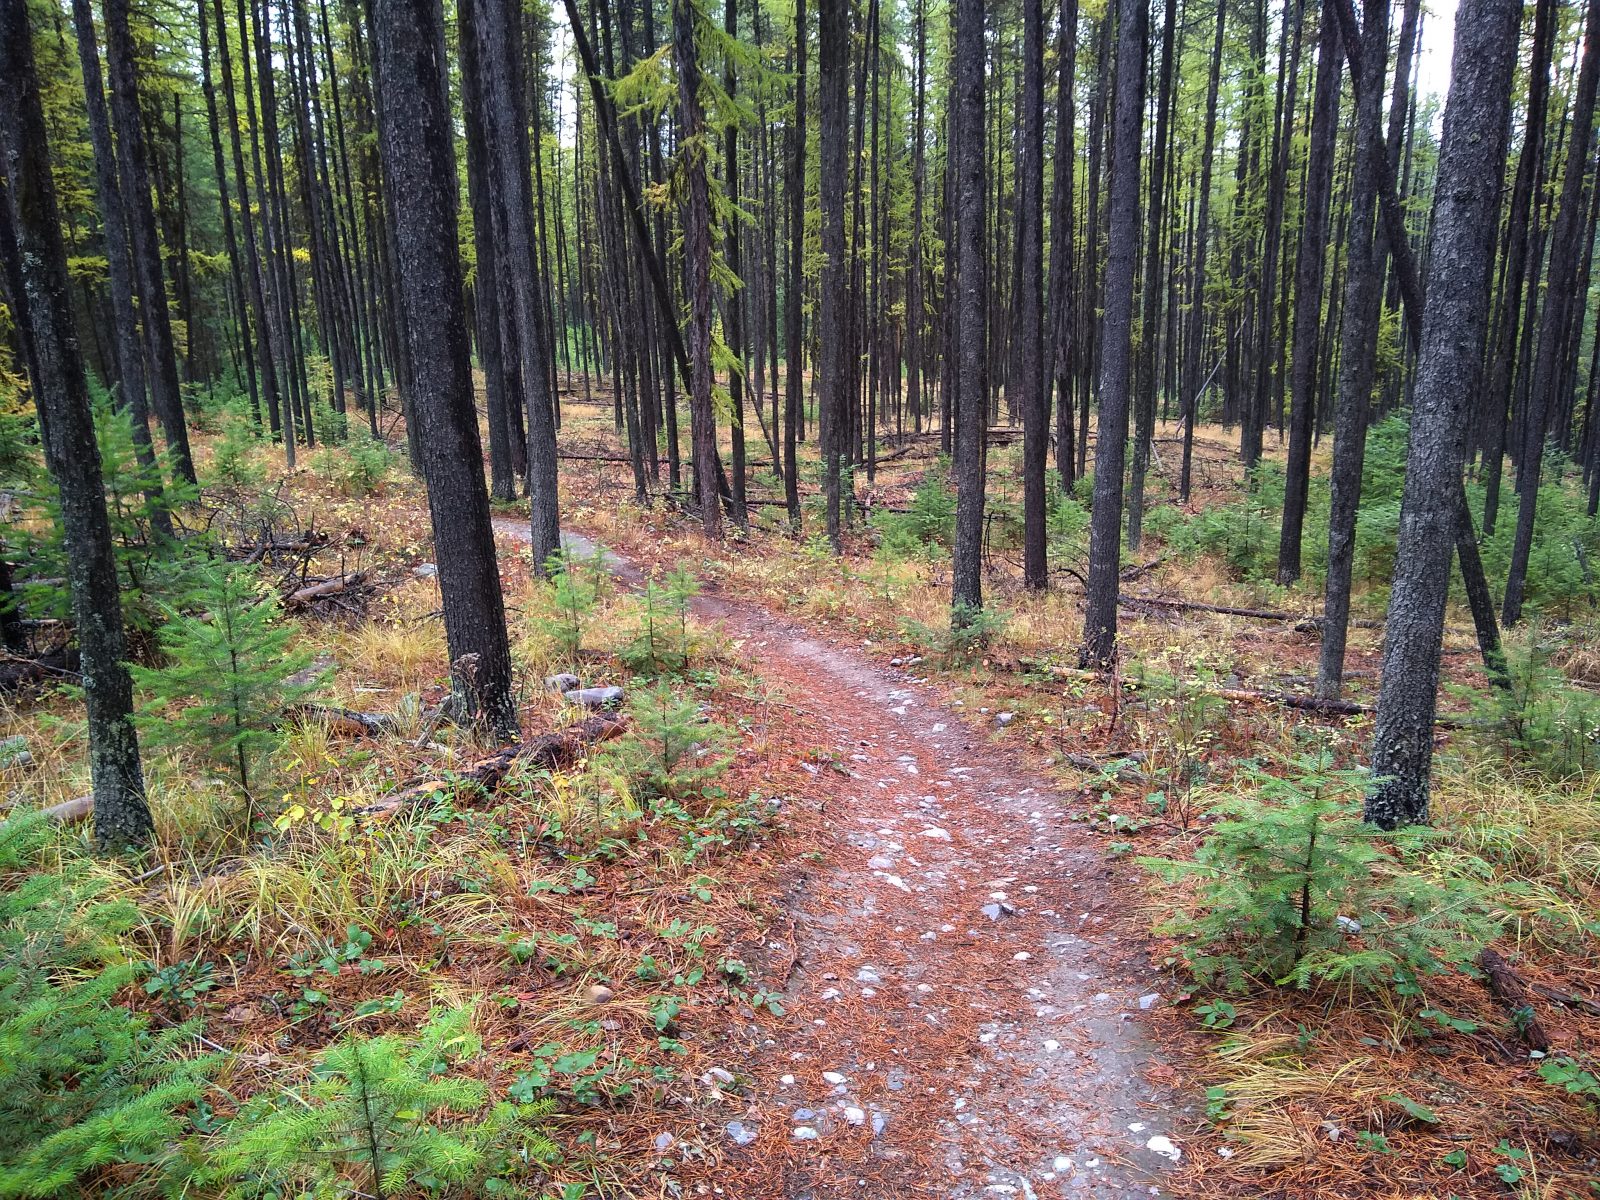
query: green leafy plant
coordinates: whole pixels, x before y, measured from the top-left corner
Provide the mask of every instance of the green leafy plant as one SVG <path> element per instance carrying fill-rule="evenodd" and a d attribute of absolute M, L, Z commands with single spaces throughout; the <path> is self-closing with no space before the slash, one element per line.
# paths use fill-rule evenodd
<path fill-rule="evenodd" d="M 692 698 L 680 696 L 669 684 L 659 683 L 631 691 L 627 707 L 632 721 L 627 735 L 604 748 L 603 757 L 639 783 L 640 790 L 649 797 L 670 801 L 703 793 L 731 762 L 729 748 L 735 742 L 731 729 L 704 716 Z"/>
<path fill-rule="evenodd" d="M 41 855 L 49 837 L 42 821 L 15 818 L 0 825 L 0 1197 L 83 1196 L 79 1181 L 91 1172 L 123 1167 L 128 1180 L 152 1181 L 175 1163 L 173 1148 L 190 1130 L 186 1111 L 200 1099 L 215 1060 L 192 1054 L 197 1026 L 189 1022 L 153 1032 L 146 1018 L 116 1003 L 113 997 L 136 978 L 136 969 L 118 953 L 118 938 L 136 923 L 139 915 L 130 903 L 103 899 L 98 886 L 72 869 L 48 869 Z"/>
<path fill-rule="evenodd" d="M 1322 980 L 1363 988 L 1393 985 L 1415 991 L 1413 979 L 1470 961 L 1499 929 L 1481 891 L 1465 879 L 1452 879 L 1448 886 L 1405 868 L 1405 861 L 1435 835 L 1419 828 L 1385 835 L 1362 820 L 1360 798 L 1367 783 L 1364 773 L 1333 770 L 1326 755 L 1278 762 L 1279 774 L 1258 766 L 1245 771 L 1245 784 L 1253 793 L 1228 798 L 1214 807 L 1221 819 L 1190 860 L 1144 859 L 1140 862 L 1168 882 L 1194 881 L 1193 899 L 1157 928 L 1190 940 L 1189 963 L 1198 980 L 1239 991 L 1261 977 L 1304 989 Z"/>
<path fill-rule="evenodd" d="M 159 638 L 166 662 L 158 668 L 134 668 L 135 679 L 151 698 L 142 707 L 142 728 L 152 743 L 188 745 L 201 750 L 218 769 L 231 777 L 247 800 L 253 796 L 252 781 L 261 760 L 278 742 L 278 727 L 285 708 L 315 688 L 318 680 L 295 679 L 310 663 L 310 654 L 289 651 L 291 627 L 279 620 L 277 603 L 259 594 L 258 581 L 247 568 L 217 564 L 202 568 L 183 608 L 171 607 Z"/>
<path fill-rule="evenodd" d="M 364 1179 L 363 1191 L 379 1200 L 415 1186 L 431 1194 L 485 1195 L 485 1180 L 509 1178 L 559 1158 L 558 1146 L 538 1122 L 554 1108 L 546 1102 L 488 1105 L 488 1089 L 477 1080 L 449 1075 L 454 1063 L 477 1054 L 481 1045 L 471 1029 L 472 1009 L 465 1007 L 435 1014 L 414 1036 L 348 1037 L 317 1056 L 314 1082 L 302 1092 L 265 1095 L 248 1101 L 228 1128 L 215 1158 L 219 1175 L 231 1184 L 232 1196 L 335 1195 L 341 1172 L 354 1172 Z"/>
<path fill-rule="evenodd" d="M 689 669 L 692 652 L 689 618 L 692 601 L 699 591 L 698 579 L 682 564 L 677 564 L 660 585 L 653 580 L 647 582 L 639 600 L 639 613 L 634 634 L 622 647 L 619 656 L 632 673 L 650 677 L 683 676 Z"/>
<path fill-rule="evenodd" d="M 582 645 L 589 621 L 598 606 L 606 574 L 601 551 L 597 550 L 592 557 L 586 557 L 563 546 L 546 560 L 545 570 L 548 581 L 547 598 L 550 612 L 535 619 L 536 627 L 553 641 L 564 664 L 574 669 L 580 665 Z"/>

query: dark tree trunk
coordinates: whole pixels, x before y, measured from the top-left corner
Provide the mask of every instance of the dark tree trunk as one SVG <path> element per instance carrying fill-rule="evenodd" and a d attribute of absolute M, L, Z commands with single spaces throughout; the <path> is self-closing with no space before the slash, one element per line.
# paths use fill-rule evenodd
<path fill-rule="evenodd" d="M 1527 118 L 1506 227 L 1505 266 L 1493 343 L 1480 383 L 1480 403 L 1483 437 L 1482 468 L 1485 496 L 1483 519 L 1483 536 L 1492 537 L 1497 523 L 1514 359 L 1522 313 L 1522 299 L 1529 258 L 1530 214 L 1542 157 L 1555 24 L 1555 0 L 1536 0 L 1533 43 L 1527 86 Z"/>
<path fill-rule="evenodd" d="M 1381 98 L 1388 44 L 1388 0 L 1365 0 L 1359 55 L 1352 55 L 1352 73 L 1357 100 L 1355 151 L 1347 242 L 1347 259 L 1329 525 L 1329 548 L 1317 693 L 1324 698 L 1336 698 L 1341 691 L 1348 626 L 1357 511 L 1360 495 L 1376 353 L 1382 244 L 1376 236 L 1376 208 L 1385 148 L 1381 135 Z"/>
<path fill-rule="evenodd" d="M 1179 489 L 1180 499 L 1187 501 L 1191 492 L 1193 435 L 1200 395 L 1207 377 L 1201 356 L 1204 347 L 1206 266 L 1209 237 L 1209 220 L 1220 73 L 1226 22 L 1226 0 L 1218 0 L 1209 70 L 1199 189 L 1199 209 L 1196 225 L 1196 244 L 1190 293 L 1191 307 L 1189 341 L 1182 387 L 1184 434 Z"/>
<path fill-rule="evenodd" d="M 1117 56 L 1110 185 L 1107 214 L 1109 228 L 1100 377 L 1100 401 L 1091 523 L 1084 642 L 1081 659 L 1085 667 L 1108 668 L 1116 658 L 1123 480 L 1128 430 L 1133 296 L 1139 228 L 1140 153 L 1144 55 L 1148 18 L 1148 0 L 1118 0 Z"/>
<path fill-rule="evenodd" d="M 788 172 L 785 184 L 789 226 L 788 266 L 785 295 L 785 364 L 784 475 L 785 502 L 791 530 L 797 534 L 801 527 L 797 445 L 804 407 L 804 363 L 802 291 L 804 286 L 803 254 L 805 238 L 805 206 L 807 39 L 805 0 L 796 0 L 795 24 L 795 85 L 792 115 L 788 132 Z"/>
<path fill-rule="evenodd" d="M 460 704 L 503 739 L 517 737 L 520 727 L 511 687 L 509 647 L 472 388 L 456 231 L 456 171 L 452 153 L 451 118 L 445 87 L 442 17 L 436 0 L 376 0 L 374 24 L 379 126 L 386 178 L 393 190 L 398 277 L 414 376 L 414 411 L 418 422 L 454 690 Z"/>
<path fill-rule="evenodd" d="M 1519 496 L 1518 518 L 1502 608 L 1502 621 L 1510 626 L 1521 619 L 1548 426 L 1562 373 L 1568 315 L 1582 299 L 1575 293 L 1587 205 L 1583 192 L 1589 168 L 1596 89 L 1600 79 L 1600 0 L 1590 0 L 1587 6 L 1586 30 L 1560 202 L 1550 244 L 1545 303 L 1528 395 L 1526 429 L 1516 480 Z"/>
<path fill-rule="evenodd" d="M 688 354 L 690 369 L 691 440 L 695 475 L 695 495 L 705 536 L 720 540 L 722 525 L 716 475 L 716 423 L 712 399 L 713 379 L 711 356 L 712 301 L 710 206 L 706 162 L 705 128 L 700 96 L 700 74 L 692 0 L 673 0 L 673 53 L 678 75 L 679 137 L 687 183 L 683 209 L 684 253 L 688 299 Z"/>
<path fill-rule="evenodd" d="M 161 424 L 176 474 L 192 483 L 196 480 L 186 429 L 149 180 L 147 145 L 139 105 L 133 45 L 128 25 L 128 0 L 104 0 L 107 65 L 111 86 L 111 110 L 118 143 L 118 161 L 135 271 L 142 300 L 142 314 L 149 364 L 148 381 L 155 415 Z"/>
<path fill-rule="evenodd" d="M 848 410 L 853 403 L 846 359 L 848 347 L 848 282 L 844 232 L 844 195 L 847 172 L 847 74 L 849 63 L 848 7 L 845 0 L 819 0 L 820 178 L 823 261 L 818 321 L 819 425 L 828 538 L 836 554 L 842 553 L 840 501 L 841 462 L 847 434 Z"/>
<path fill-rule="evenodd" d="M 92 12 L 87 0 L 73 0 L 73 17 L 84 84 L 89 133 L 95 161 L 96 188 L 102 217 L 113 320 L 115 324 L 114 344 L 121 403 L 128 415 L 137 459 L 151 481 L 148 495 L 157 529 L 166 536 L 172 536 L 173 528 L 166 509 L 150 431 L 143 352 L 139 342 L 134 304 L 135 288 L 127 238 L 126 220 L 104 95 Z"/>
<path fill-rule="evenodd" d="M 1043 154 L 1044 150 L 1043 79 L 1044 62 L 1042 0 L 1023 0 L 1024 35 L 1020 146 L 1017 174 L 1018 201 L 1016 234 L 1020 250 L 1020 270 L 1014 292 L 1016 313 L 1013 330 L 1016 347 L 1016 374 L 1008 381 L 1007 394 L 1015 393 L 1024 423 L 1023 477 L 1024 491 L 1024 582 L 1029 589 L 1044 590 L 1049 585 L 1046 540 L 1046 474 L 1049 445 L 1049 388 L 1043 376 Z"/>
<path fill-rule="evenodd" d="M 1472 394 L 1460 382 L 1474 376 L 1481 360 L 1487 324 L 1494 245 L 1506 151 L 1509 106 L 1521 13 L 1519 0 L 1465 0 L 1457 12 L 1452 78 L 1436 184 L 1427 286 L 1394 580 L 1389 606 L 1372 762 L 1377 784 L 1365 803 L 1367 819 L 1386 829 L 1426 820 L 1441 645 L 1452 549 L 1461 522 L 1461 472 Z"/>
<path fill-rule="evenodd" d="M 559 504 L 555 422 L 544 336 L 541 329 L 539 287 L 534 257 L 533 204 L 527 127 L 521 103 L 520 18 L 505 0 L 477 0 L 473 13 L 477 34 L 477 63 L 482 77 L 484 134 L 489 140 L 497 203 L 494 208 L 497 267 L 502 294 L 514 302 L 521 387 L 527 410 L 527 450 L 531 543 L 536 570 L 541 571 L 559 547 Z M 503 345 L 501 352 L 510 358 L 514 349 Z"/>
<path fill-rule="evenodd" d="M 1061 0 L 1057 36 L 1058 72 L 1056 104 L 1056 136 L 1052 168 L 1050 306 L 1046 332 L 1048 367 L 1045 380 L 1054 387 L 1056 407 L 1056 462 L 1062 490 L 1071 490 L 1076 466 L 1072 381 L 1076 375 L 1074 357 L 1081 351 L 1074 337 L 1076 289 L 1074 224 L 1076 219 L 1074 197 L 1076 156 L 1074 91 L 1076 70 L 1078 10 L 1077 0 Z"/>
<path fill-rule="evenodd" d="M 10 305 L 17 316 L 48 469 L 58 489 L 87 716 L 96 841 L 105 850 L 145 845 L 154 834 L 146 798 L 133 715 L 131 679 L 124 663 L 126 651 L 115 559 L 94 427 L 71 308 L 67 270 L 26 0 L 0 0 L 0 173 L 5 187 L 0 202 L 0 253 Z"/>
<path fill-rule="evenodd" d="M 986 60 L 983 5 L 980 0 L 957 0 L 954 12 L 955 103 L 956 243 L 959 277 L 956 304 L 958 362 L 954 454 L 958 493 L 952 573 L 952 621 L 959 628 L 982 608 L 982 555 L 986 454 L 985 423 L 989 391 L 986 316 L 988 300 L 988 271 L 984 245 L 987 191 L 984 162 Z"/>
<path fill-rule="evenodd" d="M 466 135 L 467 179 L 477 265 L 474 312 L 479 357 L 484 375 L 487 424 L 489 430 L 491 495 L 496 501 L 509 502 L 515 499 L 516 483 L 511 456 L 507 407 L 508 386 L 501 337 L 501 313 L 505 310 L 499 280 L 494 233 L 493 188 L 483 116 L 484 97 L 478 63 L 473 0 L 459 0 L 457 11 L 461 104 Z"/>
<path fill-rule="evenodd" d="M 1329 211 L 1339 113 L 1339 87 L 1343 52 L 1338 23 L 1331 11 L 1322 13 L 1304 202 L 1304 214 L 1296 273 L 1291 373 L 1292 410 L 1277 575 L 1280 585 L 1288 585 L 1300 578 L 1304 522 L 1309 490 L 1310 462 L 1315 416 L 1324 268 L 1330 241 Z"/>
<path fill-rule="evenodd" d="M 1156 411 L 1158 332 L 1160 328 L 1163 260 L 1161 252 L 1165 213 L 1163 202 L 1174 69 L 1176 16 L 1179 0 L 1164 0 L 1165 7 L 1161 45 L 1162 58 L 1146 220 L 1148 228 L 1144 281 L 1141 294 L 1140 351 L 1136 375 L 1134 449 L 1127 501 L 1127 542 L 1131 552 L 1140 548 L 1145 507 L 1145 484 L 1150 458 Z"/>

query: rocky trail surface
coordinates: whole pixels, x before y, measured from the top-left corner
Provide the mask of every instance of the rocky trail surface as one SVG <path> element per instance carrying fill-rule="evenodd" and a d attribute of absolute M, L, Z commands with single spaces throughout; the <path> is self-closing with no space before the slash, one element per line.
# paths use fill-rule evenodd
<path fill-rule="evenodd" d="M 794 1197 L 1111 1197 L 1166 1194 L 1162 1176 L 1181 1155 L 1182 1113 L 1161 1081 L 1173 1075 L 1148 1039 L 1140 1013 L 1165 1001 L 1113 930 L 1109 873 L 1088 831 L 1065 817 L 1067 796 L 977 729 L 909 667 L 884 669 L 854 649 L 838 647 L 759 607 L 703 594 L 694 602 L 699 619 L 723 628 L 728 644 L 783 695 L 791 719 L 828 752 L 809 765 L 827 817 L 817 863 L 797 863 L 784 877 L 795 959 L 783 987 L 788 1033 L 762 1039 L 740 1071 L 754 1080 L 743 1115 L 725 1125 L 729 1174 L 760 1165 L 733 1195 Z M 606 563 L 625 583 L 640 584 L 643 572 L 609 552 Z M 499 533 L 526 541 L 526 526 L 502 518 Z M 573 548 L 592 554 L 593 544 L 571 533 Z"/>

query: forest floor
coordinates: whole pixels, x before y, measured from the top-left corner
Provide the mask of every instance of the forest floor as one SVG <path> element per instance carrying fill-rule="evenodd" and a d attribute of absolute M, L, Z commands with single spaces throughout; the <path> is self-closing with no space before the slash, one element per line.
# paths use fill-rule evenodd
<path fill-rule="evenodd" d="M 1014 431 L 994 431 L 984 583 L 995 626 L 974 648 L 948 642 L 949 552 L 936 542 L 906 546 L 902 521 L 938 514 L 945 479 L 935 434 L 890 443 L 838 559 L 817 536 L 816 463 L 802 463 L 808 538 L 789 537 L 770 470 L 752 470 L 753 528 L 711 545 L 663 488 L 642 508 L 602 391 L 587 403 L 564 395 L 562 502 L 576 579 L 608 577 L 576 616 L 530 569 L 523 502 L 497 509 L 496 528 L 525 738 L 568 727 L 575 710 L 542 683 L 555 670 L 626 688 L 636 727 L 571 765 L 512 773 L 488 792 L 460 783 L 490 746 L 425 716 L 441 697 L 446 655 L 424 494 L 395 455 L 374 469 L 358 446 L 314 450 L 288 475 L 275 448 L 248 440 L 231 477 L 221 478 L 218 429 L 195 437 L 206 495 L 190 515 L 281 597 L 323 579 L 349 584 L 294 612 L 296 645 L 332 670 L 314 715 L 285 727 L 264 822 L 241 837 L 237 795 L 185 748 L 145 756 L 159 836 L 149 864 L 104 863 L 71 828 L 45 847 L 39 863 L 137 909 L 118 951 L 141 972 L 117 999 L 161 1028 L 195 1019 L 225 1055 L 211 1103 L 220 1119 L 308 1080 L 331 1045 L 366 1033 L 411 1037 L 437 1007 L 468 1006 L 481 1052 L 453 1065 L 496 1098 L 539 1095 L 557 1103 L 544 1125 L 563 1157 L 520 1181 L 541 1198 L 1118 1196 L 1571 1200 L 1600 1178 L 1600 1126 L 1591 1100 L 1544 1080 L 1522 1023 L 1531 1013 L 1560 1061 L 1583 1063 L 1600 1030 L 1600 777 L 1586 765 L 1596 725 L 1580 685 L 1600 681 L 1600 625 L 1576 609 L 1548 634 L 1565 679 L 1556 708 L 1521 708 L 1516 740 L 1485 700 L 1463 616 L 1446 631 L 1445 706 L 1459 724 L 1441 729 L 1434 840 L 1408 866 L 1433 884 L 1491 898 L 1504 930 L 1495 944 L 1531 989 L 1524 1011 L 1509 1012 L 1472 971 L 1450 970 L 1406 985 L 1196 981 L 1193 944 L 1162 924 L 1195 904 L 1193 882 L 1163 883 L 1151 859 L 1190 861 L 1212 840 L 1219 808 L 1294 776 L 1310 758 L 1354 768 L 1367 752 L 1370 712 L 1319 713 L 1284 702 L 1308 694 L 1318 652 L 1316 581 L 1280 589 L 1239 567 L 1277 538 L 1270 519 L 1234 519 L 1221 552 L 1180 549 L 1177 538 L 1244 495 L 1226 431 L 1200 430 L 1191 501 L 1175 498 L 1173 429 L 1161 426 L 1146 549 L 1125 566 L 1121 666 L 1110 678 L 1076 672 L 1085 537 L 1071 506 L 1051 529 L 1052 592 L 1036 597 L 1019 586 Z M 6 804 L 53 805 L 87 790 L 73 697 L 47 686 L 0 697 L 0 736 L 22 739 L 32 760 L 0 762 Z M 1362 594 L 1349 650 L 1349 697 L 1373 699 L 1382 595 Z M 681 670 L 641 669 L 641 633 L 665 620 L 692 574 Z M 653 793 L 652 764 L 685 729 L 697 751 Z M 1576 772 L 1538 775 L 1529 749 L 1578 754 Z M 647 729 L 638 702 L 681 705 L 679 729 Z M 343 819 L 403 790 L 422 799 L 389 815 Z M 383 732 L 350 726 L 340 709 L 377 711 Z M 160 980 L 206 980 L 192 996 Z"/>
<path fill-rule="evenodd" d="M 1157 1195 L 1164 1171 L 1179 1158 L 1171 1084 L 1175 1078 L 1142 1026 L 1141 1013 L 1163 1000 L 1139 950 L 1121 937 L 1109 870 L 1082 826 L 1061 820 L 1058 787 L 989 737 L 995 716 L 979 717 L 910 668 L 889 668 L 749 603 L 700 595 L 693 609 L 762 679 L 775 686 L 819 763 L 806 793 L 826 815 L 815 846 L 783 872 L 783 917 L 793 939 L 783 995 L 791 1023 L 740 1065 L 756 1082 L 732 1136 L 752 1143 L 725 1166 L 742 1181 L 733 1194 L 794 1196 Z M 635 564 L 607 552 L 606 565 L 631 586 L 645 578 Z M 499 517 L 499 534 L 526 541 L 525 525 Z M 568 534 L 569 551 L 593 555 L 593 541 Z"/>

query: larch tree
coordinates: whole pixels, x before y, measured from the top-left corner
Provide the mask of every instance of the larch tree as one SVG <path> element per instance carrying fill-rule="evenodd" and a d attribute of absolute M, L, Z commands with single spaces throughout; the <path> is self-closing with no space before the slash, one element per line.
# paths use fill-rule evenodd
<path fill-rule="evenodd" d="M 1597 87 L 1600 83 L 1600 0 L 1591 0 L 1586 6 L 1584 45 L 1577 83 L 1559 206 L 1550 239 L 1545 301 L 1524 414 L 1524 433 L 1517 464 L 1518 516 L 1501 613 L 1505 625 L 1514 625 L 1521 619 L 1547 440 L 1552 414 L 1560 408 L 1557 395 L 1567 357 L 1568 316 L 1577 302 L 1580 254 L 1588 254 L 1581 245 L 1587 230 L 1585 184 L 1592 170 L 1590 160 Z"/>
<path fill-rule="evenodd" d="M 117 574 L 100 458 L 69 294 L 68 272 L 26 0 L 0 0 L 0 238 L 8 302 L 17 315 L 47 467 L 57 488 L 87 718 L 96 843 L 105 851 L 142 846 L 154 836 L 133 717 L 132 681 L 125 664 L 126 648 Z"/>
<path fill-rule="evenodd" d="M 141 301 L 140 315 L 147 355 L 147 375 L 154 409 L 178 475 L 191 483 L 196 479 L 185 420 L 159 240 L 152 203 L 144 120 L 139 104 L 138 77 L 132 36 L 128 22 L 128 0 L 104 0 L 106 56 L 111 88 L 111 116 L 117 139 L 117 161 L 131 244 L 133 264 Z"/>
<path fill-rule="evenodd" d="M 461 710 L 506 739 L 518 737 L 519 725 L 512 689 L 509 647 L 472 385 L 457 238 L 456 185 L 451 113 L 446 93 L 443 19 L 436 0 L 376 0 L 373 21 L 379 102 L 377 112 L 385 174 L 394 191 L 395 236 L 405 333 L 411 354 L 417 421 L 440 586 L 454 697 Z"/>
<path fill-rule="evenodd" d="M 1017 179 L 1018 195 L 1016 236 L 1019 242 L 1020 272 L 1015 287 L 1014 338 L 1018 339 L 1015 375 L 1007 386 L 1016 389 L 1024 423 L 1023 479 L 1024 489 L 1024 584 L 1034 591 L 1048 588 L 1046 521 L 1046 476 L 1050 435 L 1049 412 L 1050 389 L 1044 375 L 1043 306 L 1044 271 L 1043 184 L 1044 132 L 1044 89 L 1043 0 L 1023 0 L 1024 39 L 1020 145 Z"/>
<path fill-rule="evenodd" d="M 1358 52 L 1347 43 L 1357 99 L 1354 156 L 1347 234 L 1346 264 L 1328 540 L 1328 557 L 1317 689 L 1322 698 L 1336 698 L 1342 690 L 1357 520 L 1374 381 L 1381 299 L 1380 279 L 1386 243 L 1378 236 L 1376 213 L 1385 146 L 1381 134 L 1382 90 L 1388 47 L 1388 0 L 1365 0 Z"/>
<path fill-rule="evenodd" d="M 1465 0 L 1457 10 L 1452 74 L 1436 183 L 1426 290 L 1393 584 L 1389 601 L 1372 762 L 1376 782 L 1366 801 L 1366 819 L 1389 829 L 1427 820 L 1436 699 L 1452 552 L 1460 516 L 1460 488 L 1465 439 L 1488 324 L 1489 300 L 1521 6 L 1518 0 Z"/>
<path fill-rule="evenodd" d="M 849 40 L 847 0 L 818 0 L 819 43 L 818 47 L 821 228 L 822 263 L 818 312 L 817 348 L 819 407 L 819 436 L 828 539 L 836 555 L 842 553 L 841 480 L 846 406 L 851 403 L 847 362 L 848 274 L 845 253 L 844 218 L 847 147 Z"/>
<path fill-rule="evenodd" d="M 709 149 L 700 94 L 701 77 L 696 36 L 695 0 L 672 0 L 673 56 L 678 78 L 679 142 L 686 185 L 683 207 L 684 257 L 688 303 L 688 352 L 690 372 L 691 439 L 695 480 L 695 498 L 704 534 L 714 540 L 722 537 L 722 516 L 717 476 L 717 433 L 713 400 L 712 337 L 711 221 L 707 160 Z"/>
<path fill-rule="evenodd" d="M 1124 478 L 1129 419 L 1134 281 L 1138 251 L 1141 166 L 1140 148 L 1148 0 L 1117 0 L 1116 63 L 1110 180 L 1107 215 L 1108 227 L 1097 433 L 1082 666 L 1107 669 L 1116 658 Z"/>
<path fill-rule="evenodd" d="M 957 497 L 952 576 L 952 623 L 960 628 L 982 609 L 982 549 L 985 500 L 986 430 L 988 402 L 988 265 L 985 250 L 987 183 L 985 176 L 985 9 L 980 0 L 957 0 L 954 10 L 955 103 L 955 185 L 957 210 L 955 217 L 957 271 L 956 318 L 957 385 L 954 451 Z"/>

